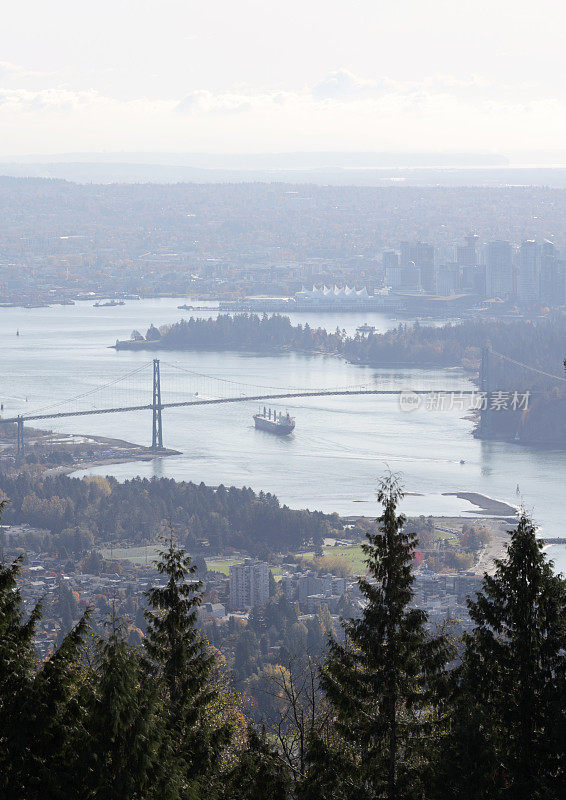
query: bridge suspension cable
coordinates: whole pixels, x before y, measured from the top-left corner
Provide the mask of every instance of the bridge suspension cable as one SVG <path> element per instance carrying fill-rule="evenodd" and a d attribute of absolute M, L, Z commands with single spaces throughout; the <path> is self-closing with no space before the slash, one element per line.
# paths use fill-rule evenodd
<path fill-rule="evenodd" d="M 43 415 L 48 412 L 69 404 L 83 400 L 97 393 L 116 386 L 120 383 L 147 369 L 153 362 L 146 362 L 138 367 L 105 384 L 101 385 L 72 397 L 38 408 L 33 411 L 34 415 L 40 414 Z"/>
<path fill-rule="evenodd" d="M 497 356 L 506 361 L 520 367 L 560 382 L 566 383 L 566 377 L 555 375 L 539 369 L 532 366 L 516 360 L 510 357 L 496 351 L 491 351 L 493 356 Z"/>
<path fill-rule="evenodd" d="M 235 381 L 228 378 L 219 378 L 214 375 L 208 375 L 202 372 L 196 372 L 180 365 L 162 360 L 163 365 L 176 369 L 193 377 L 215 382 L 223 385 L 236 387 L 238 391 L 245 389 L 253 390 L 254 396 L 260 394 L 257 389 L 265 389 L 270 392 L 282 392 L 284 393 L 293 392 L 296 397 L 305 392 L 311 392 L 315 390 L 311 387 L 305 386 L 279 386 L 267 385 L 259 383 L 246 383 L 242 381 Z M 345 386 L 329 386 L 321 392 L 339 392 L 346 389 L 353 391 L 367 389 L 367 383 L 362 384 L 348 384 Z"/>

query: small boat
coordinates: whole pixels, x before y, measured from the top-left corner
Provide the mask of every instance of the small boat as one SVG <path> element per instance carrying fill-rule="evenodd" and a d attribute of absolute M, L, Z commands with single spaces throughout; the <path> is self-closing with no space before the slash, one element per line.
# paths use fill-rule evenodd
<path fill-rule="evenodd" d="M 369 325 L 368 323 L 364 323 L 356 329 L 358 333 L 373 333 L 375 330 L 375 326 Z"/>
<path fill-rule="evenodd" d="M 255 426 L 258 429 L 284 436 L 292 433 L 295 427 L 295 419 L 290 417 L 289 413 L 283 414 L 274 410 L 268 409 L 264 406 L 263 411 L 253 415 Z"/>

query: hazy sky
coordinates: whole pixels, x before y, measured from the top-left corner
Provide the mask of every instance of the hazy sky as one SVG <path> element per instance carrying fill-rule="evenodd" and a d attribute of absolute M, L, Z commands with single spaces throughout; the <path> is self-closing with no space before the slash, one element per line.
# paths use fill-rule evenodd
<path fill-rule="evenodd" d="M 508 152 L 512 150 L 566 149 L 565 38 L 566 10 L 561 2 L 550 0 L 451 0 L 340 0 L 183 0 L 21 0 L 4 5 L 0 33 L 0 155 L 94 151 L 257 152 L 308 150 L 474 150 Z"/>

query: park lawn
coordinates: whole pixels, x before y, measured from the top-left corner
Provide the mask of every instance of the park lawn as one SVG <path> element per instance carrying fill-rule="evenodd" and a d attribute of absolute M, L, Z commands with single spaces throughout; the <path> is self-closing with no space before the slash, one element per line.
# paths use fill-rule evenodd
<path fill-rule="evenodd" d="M 229 567 L 235 564 L 239 564 L 243 562 L 244 558 L 241 556 L 239 557 L 221 557 L 217 558 L 213 557 L 205 557 L 206 564 L 209 571 L 214 571 L 228 575 L 229 573 Z"/>
<path fill-rule="evenodd" d="M 160 552 L 163 548 L 163 544 L 156 544 L 145 546 L 119 548 L 121 547 L 107 548 L 100 551 L 104 559 L 126 560 L 138 565 L 152 565 L 158 557 Z M 230 565 L 243 562 L 243 557 L 221 557 L 217 558 L 205 558 L 208 570 L 213 570 L 228 575 Z"/>
<path fill-rule="evenodd" d="M 323 552 L 325 556 L 337 556 L 343 558 L 351 563 L 354 575 L 365 575 L 367 571 L 365 562 L 366 557 L 362 550 L 361 545 L 341 545 L 330 547 L 324 547 Z M 309 559 L 314 558 L 314 551 L 304 552 L 296 554 Z"/>
<path fill-rule="evenodd" d="M 158 559 L 160 551 L 164 548 L 162 544 L 144 546 L 120 548 L 121 547 L 105 548 L 100 551 L 103 558 L 117 560 L 126 560 L 138 565 L 152 565 L 154 561 Z"/>

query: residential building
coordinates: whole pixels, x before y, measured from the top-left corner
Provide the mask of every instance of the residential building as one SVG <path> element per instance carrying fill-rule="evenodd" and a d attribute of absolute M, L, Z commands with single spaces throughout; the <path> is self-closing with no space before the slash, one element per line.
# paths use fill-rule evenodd
<path fill-rule="evenodd" d="M 269 599 L 269 568 L 267 563 L 247 559 L 244 563 L 230 566 L 229 571 L 230 599 L 230 605 L 232 609 L 243 609 L 265 604 Z"/>

